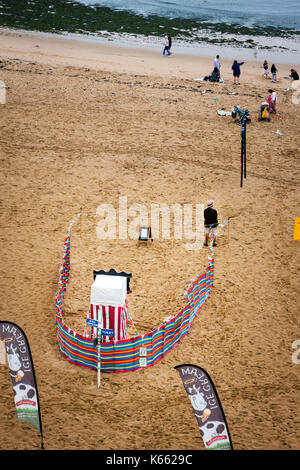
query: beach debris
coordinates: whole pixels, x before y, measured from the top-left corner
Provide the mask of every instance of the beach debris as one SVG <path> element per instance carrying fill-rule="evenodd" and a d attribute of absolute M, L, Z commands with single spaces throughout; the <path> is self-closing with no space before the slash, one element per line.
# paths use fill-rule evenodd
<path fill-rule="evenodd" d="M 231 116 L 232 113 L 230 112 L 228 112 L 224 110 L 219 110 L 217 111 L 218 115 L 223 116 Z"/>
<path fill-rule="evenodd" d="M 202 90 L 201 93 L 204 94 L 206 93 L 206 90 Z"/>
<path fill-rule="evenodd" d="M 203 78 L 196 78 L 193 80 L 198 81 L 202 81 L 205 79 Z"/>
<path fill-rule="evenodd" d="M 277 129 L 276 133 L 278 136 L 282 136 L 283 134 Z"/>
<path fill-rule="evenodd" d="M 130 86 L 134 86 L 135 84 L 135 82 L 131 82 L 130 85 Z"/>
<path fill-rule="evenodd" d="M 235 95 L 238 93 L 236 92 L 227 92 L 228 95 Z"/>
<path fill-rule="evenodd" d="M 40 47 L 40 45 L 38 44 L 36 44 L 35 47 Z"/>
<path fill-rule="evenodd" d="M 288 88 L 284 90 L 284 93 L 286 93 L 290 90 L 289 86 Z"/>
<path fill-rule="evenodd" d="M 216 97 L 213 98 L 215 99 L 213 100 L 218 101 L 218 98 Z"/>

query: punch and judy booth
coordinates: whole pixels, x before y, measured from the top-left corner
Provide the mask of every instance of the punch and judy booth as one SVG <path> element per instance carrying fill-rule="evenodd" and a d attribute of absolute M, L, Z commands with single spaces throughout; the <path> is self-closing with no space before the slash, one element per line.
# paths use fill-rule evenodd
<path fill-rule="evenodd" d="M 94 271 L 94 281 L 91 287 L 90 306 L 90 318 L 99 322 L 99 327 L 103 329 L 114 330 L 114 337 L 102 336 L 103 343 L 127 339 L 127 296 L 130 291 L 129 284 L 131 274 L 123 273 L 117 273 L 113 270 L 108 272 L 102 271 Z M 91 333 L 93 337 L 98 337 L 98 328 L 92 327 Z"/>

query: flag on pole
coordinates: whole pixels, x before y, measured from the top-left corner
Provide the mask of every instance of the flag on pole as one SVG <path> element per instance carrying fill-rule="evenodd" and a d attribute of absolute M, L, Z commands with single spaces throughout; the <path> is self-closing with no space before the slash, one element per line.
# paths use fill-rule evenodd
<path fill-rule="evenodd" d="M 43 443 L 42 426 L 39 405 L 38 393 L 32 359 L 29 345 L 26 336 L 19 326 L 13 323 L 0 321 L 0 339 L 4 344 L 13 387 L 15 405 L 16 407 L 17 419 L 21 421 L 25 421 L 33 425 L 40 431 L 43 449 Z"/>
<path fill-rule="evenodd" d="M 190 364 L 185 364 L 174 367 L 179 373 L 186 391 L 191 402 L 203 441 L 206 449 L 211 450 L 233 450 L 231 439 L 223 410 L 216 390 L 212 381 L 207 372 L 197 366 Z"/>

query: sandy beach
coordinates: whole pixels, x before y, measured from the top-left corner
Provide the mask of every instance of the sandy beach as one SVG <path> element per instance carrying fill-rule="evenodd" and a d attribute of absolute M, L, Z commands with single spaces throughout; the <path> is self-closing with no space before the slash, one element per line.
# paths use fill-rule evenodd
<path fill-rule="evenodd" d="M 38 384 L 45 448 L 49 450 L 148 450 L 200 450 L 204 447 L 191 406 L 175 367 L 180 364 L 192 363 L 205 369 L 213 379 L 224 409 L 234 448 L 238 450 L 294 450 L 300 447 L 300 406 L 299 389 L 300 365 L 292 361 L 293 342 L 299 338 L 299 242 L 293 240 L 294 219 L 300 216 L 299 165 L 299 138 L 300 104 L 292 103 L 291 80 L 285 79 L 293 65 L 278 64 L 278 84 L 262 79 L 262 62 L 246 62 L 241 68 L 241 86 L 233 86 L 231 60 L 220 58 L 223 83 L 211 83 L 195 80 L 211 73 L 214 58 L 175 54 L 170 58 L 162 57 L 161 52 L 105 45 L 95 42 L 3 29 L 0 33 L 0 80 L 6 84 L 6 103 L 1 105 L 0 157 L 1 161 L 1 319 L 17 323 L 28 336 Z M 129 204 L 204 204 L 212 198 L 221 220 L 231 217 L 230 230 L 220 232 L 216 249 L 214 288 L 183 341 L 153 367 L 131 373 L 102 374 L 101 390 L 97 389 L 97 372 L 69 364 L 61 355 L 56 341 L 55 300 L 64 239 L 70 222 L 78 212 L 94 215 L 100 203 L 108 203 L 118 208 L 119 196 L 126 196 Z M 65 304 L 65 322 L 80 333 L 84 330 L 94 269 L 114 269 L 132 273 L 131 292 L 128 300 L 133 320 L 139 333 L 146 333 L 183 307 L 185 290 L 189 282 L 206 269 L 209 252 L 206 247 L 196 251 L 185 250 L 182 240 L 155 240 L 150 246 L 137 248 L 136 240 L 100 240 L 96 235 L 97 218 L 84 216 L 81 224 L 74 225 L 71 242 L 71 280 Z M 39 434 L 31 425 L 17 421 L 8 365 L 0 364 L 0 449 L 5 450 L 39 449 Z M 219 116 L 217 110 L 230 111 L 236 104 L 251 111 L 251 122 L 247 128 L 247 178 L 240 188 L 240 128 L 230 116 Z M 268 88 L 275 88 L 278 96 L 278 112 L 270 122 L 258 122 L 259 105 L 268 97 Z"/>

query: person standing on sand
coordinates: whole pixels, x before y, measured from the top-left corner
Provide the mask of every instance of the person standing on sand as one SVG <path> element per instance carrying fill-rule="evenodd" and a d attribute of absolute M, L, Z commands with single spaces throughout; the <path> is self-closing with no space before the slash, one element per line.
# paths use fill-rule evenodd
<path fill-rule="evenodd" d="M 272 82 L 274 82 L 274 80 L 277 84 L 277 69 L 275 65 L 276 64 L 272 64 L 271 68 L 272 78 Z"/>
<path fill-rule="evenodd" d="M 268 62 L 265 60 L 263 64 L 263 69 L 262 76 L 266 78 L 268 78 L 269 73 Z"/>
<path fill-rule="evenodd" d="M 172 55 L 171 54 L 170 50 L 171 48 L 172 42 L 171 37 L 170 35 L 166 35 L 165 38 L 164 44 L 163 57 L 167 51 L 168 56 Z"/>
<path fill-rule="evenodd" d="M 207 207 L 204 211 L 204 218 L 205 236 L 205 240 L 203 244 L 204 246 L 208 246 L 208 242 L 210 231 L 214 235 L 214 239 L 213 246 L 217 246 L 216 244 L 216 240 L 218 221 L 218 216 L 217 211 L 213 208 L 214 202 L 211 200 L 207 202 Z"/>
<path fill-rule="evenodd" d="M 271 94 L 270 95 L 268 99 L 269 105 L 269 110 L 271 114 L 273 112 L 276 113 L 277 99 L 277 95 L 275 90 L 270 89 L 267 91 Z"/>
<path fill-rule="evenodd" d="M 217 68 L 219 72 L 219 76 L 220 74 L 220 65 L 219 56 L 218 54 L 214 60 L 214 68 Z"/>
<path fill-rule="evenodd" d="M 238 63 L 237 60 L 234 60 L 234 62 L 232 66 L 234 80 L 234 84 L 236 84 L 240 85 L 240 66 L 244 64 L 244 62 L 242 62 Z"/>

